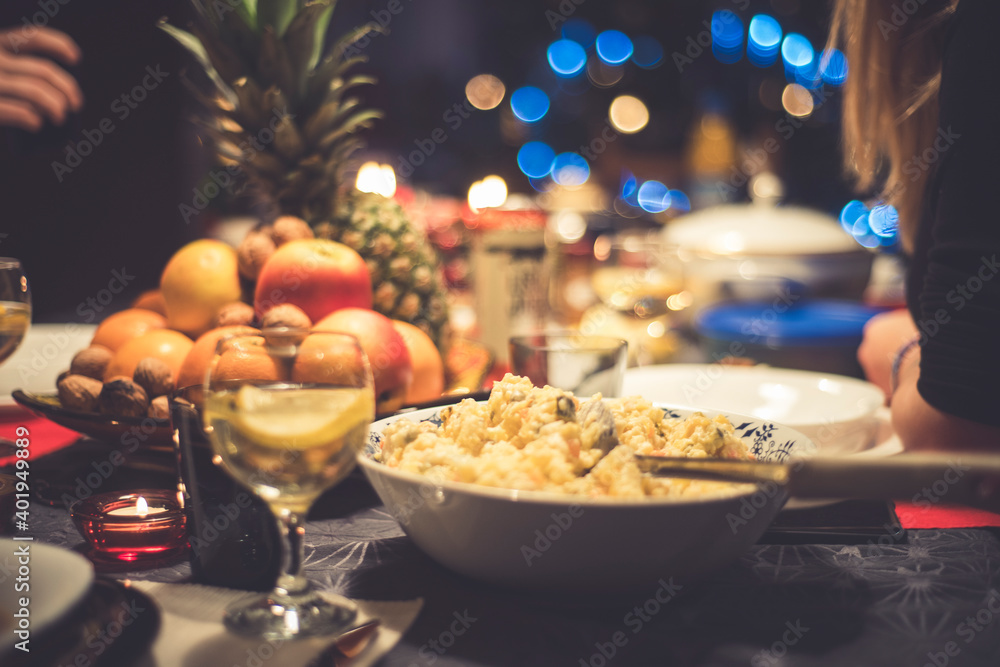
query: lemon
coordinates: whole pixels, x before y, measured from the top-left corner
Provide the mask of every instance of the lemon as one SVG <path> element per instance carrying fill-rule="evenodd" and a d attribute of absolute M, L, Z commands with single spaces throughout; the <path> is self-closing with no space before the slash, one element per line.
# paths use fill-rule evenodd
<path fill-rule="evenodd" d="M 230 418 L 233 426 L 249 439 L 262 446 L 278 448 L 305 449 L 333 443 L 363 423 L 370 422 L 374 415 L 374 399 L 371 390 L 346 388 L 338 389 L 308 389 L 268 390 L 248 385 L 240 388 L 235 398 L 235 409 Z"/>

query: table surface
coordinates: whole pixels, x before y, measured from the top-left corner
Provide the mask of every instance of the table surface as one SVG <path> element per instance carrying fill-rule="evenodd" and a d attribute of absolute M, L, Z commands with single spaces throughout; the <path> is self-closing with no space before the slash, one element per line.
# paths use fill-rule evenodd
<path fill-rule="evenodd" d="M 689 584 L 664 605 L 655 600 L 658 582 L 651 582 L 648 594 L 582 603 L 491 587 L 454 575 L 422 554 L 385 509 L 361 475 L 353 475 L 321 499 L 307 524 L 305 568 L 310 579 L 323 589 L 361 599 L 425 599 L 425 607 L 400 644 L 378 664 L 384 667 L 419 665 L 593 665 L 746 665 L 761 666 L 950 665 L 994 667 L 1000 664 L 1000 533 L 989 529 L 908 531 L 906 543 L 846 545 L 755 545 L 733 565 L 700 582 Z M 35 538 L 74 549 L 83 543 L 62 507 L 35 506 L 32 511 Z M 112 576 L 175 582 L 189 580 L 190 568 L 183 562 L 151 570 L 116 573 Z M 464 618 L 468 629 L 453 635 L 456 617 Z M 627 553 L 619 566 L 627 566 Z"/>

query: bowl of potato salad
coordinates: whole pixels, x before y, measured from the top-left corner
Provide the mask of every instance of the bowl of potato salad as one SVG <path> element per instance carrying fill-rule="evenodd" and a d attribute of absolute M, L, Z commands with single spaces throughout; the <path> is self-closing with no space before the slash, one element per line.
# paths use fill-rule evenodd
<path fill-rule="evenodd" d="M 727 565 L 760 537 L 787 498 L 779 487 L 651 476 L 640 472 L 634 455 L 779 461 L 813 455 L 815 447 L 808 438 L 789 428 L 757 418 L 655 404 L 637 396 L 621 398 L 579 397 L 554 387 L 534 387 L 528 379 L 509 375 L 495 384 L 488 399 L 414 411 L 375 422 L 358 462 L 385 505 L 419 547 L 440 564 L 464 575 L 498 585 L 573 592 L 618 592 L 655 585 L 659 579 L 695 577 Z"/>

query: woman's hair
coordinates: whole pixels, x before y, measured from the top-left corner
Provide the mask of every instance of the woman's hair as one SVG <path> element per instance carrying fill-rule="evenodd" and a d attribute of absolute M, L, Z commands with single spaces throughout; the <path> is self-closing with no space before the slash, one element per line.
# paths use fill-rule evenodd
<path fill-rule="evenodd" d="M 858 190 L 870 192 L 882 181 L 881 199 L 897 208 L 900 217 L 901 237 L 905 248 L 911 250 L 930 169 L 918 158 L 931 144 L 937 131 L 941 62 L 946 18 L 954 12 L 958 0 L 930 0 L 907 2 L 892 0 L 835 0 L 829 44 L 844 49 L 850 68 L 843 94 L 843 133 L 845 166 L 856 179 Z"/>

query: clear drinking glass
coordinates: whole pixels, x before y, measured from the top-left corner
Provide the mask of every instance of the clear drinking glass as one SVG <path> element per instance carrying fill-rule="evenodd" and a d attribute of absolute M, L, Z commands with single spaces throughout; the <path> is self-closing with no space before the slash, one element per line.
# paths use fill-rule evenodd
<path fill-rule="evenodd" d="M 0 364 L 4 363 L 19 347 L 30 326 L 31 318 L 31 295 L 27 280 L 19 260 L 0 256 Z M 15 443 L 0 437 L 0 458 L 13 454 L 16 449 Z"/>
<path fill-rule="evenodd" d="M 548 385 L 569 391 L 580 397 L 587 397 L 599 392 L 605 397 L 617 397 L 621 395 L 628 353 L 627 342 L 623 339 L 605 336 L 591 336 L 571 332 L 567 333 L 546 333 L 512 337 L 509 342 L 511 372 L 527 377 L 537 386 Z"/>
<path fill-rule="evenodd" d="M 31 324 L 31 296 L 27 280 L 19 260 L 0 256 L 0 364 L 7 360 L 20 345 Z"/>
<path fill-rule="evenodd" d="M 368 361 L 356 338 L 345 334 L 286 328 L 230 337 L 220 341 L 207 376 L 203 411 L 205 428 L 220 464 L 235 478 L 266 501 L 278 521 L 283 544 L 282 566 L 274 591 L 228 608 L 224 621 L 227 628 L 240 634 L 270 638 L 288 638 L 335 633 L 349 626 L 356 614 L 356 606 L 349 600 L 321 594 L 312 589 L 302 573 L 304 524 L 308 509 L 322 492 L 341 481 L 354 466 L 357 453 L 363 448 L 375 410 L 373 381 Z"/>

